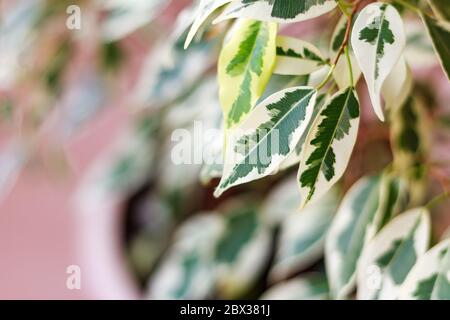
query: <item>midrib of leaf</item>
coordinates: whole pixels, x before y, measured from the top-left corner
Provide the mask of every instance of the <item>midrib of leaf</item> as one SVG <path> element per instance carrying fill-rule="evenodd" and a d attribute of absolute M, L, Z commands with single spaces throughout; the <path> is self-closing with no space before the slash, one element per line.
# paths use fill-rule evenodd
<path fill-rule="evenodd" d="M 341 111 L 336 125 L 333 131 L 332 138 L 331 137 L 330 142 L 328 145 L 320 163 L 319 169 L 317 174 L 315 178 L 314 177 L 314 182 L 313 186 L 315 186 L 317 182 L 319 176 L 322 171 L 323 164 L 331 146 L 333 144 L 338 127 L 342 119 L 342 117 L 346 109 L 346 107 L 352 93 L 352 89 L 348 88 L 350 89 L 347 89 L 348 94 L 346 97 L 344 105 Z M 316 190 L 312 186 L 308 195 L 308 200 L 310 200 Z M 324 110 L 325 110 L 327 106 L 325 104 Z M 349 119 L 350 122 L 353 119 Z M 333 99 L 330 100 L 333 101 Z"/>
<path fill-rule="evenodd" d="M 298 105 L 302 103 L 305 99 L 310 97 L 316 91 L 312 90 L 311 91 L 311 92 L 306 95 L 293 106 L 290 109 L 286 114 L 281 117 L 278 121 L 274 123 L 273 127 L 268 131 L 267 132 L 261 140 L 252 147 L 244 158 L 239 162 L 241 163 L 248 159 L 251 154 L 260 146 L 263 141 L 266 141 L 268 136 L 270 136 L 274 129 L 279 127 L 279 124 L 283 122 L 286 117 L 291 114 Z M 235 167 L 239 166 L 239 164 L 238 163 Z M 255 129 L 258 130 L 258 128 Z"/>
<path fill-rule="evenodd" d="M 381 48 L 380 47 L 381 41 L 380 41 L 383 30 L 383 26 L 385 22 L 385 14 L 387 9 L 386 6 L 383 10 L 381 17 L 381 21 L 379 30 L 376 43 L 377 43 L 376 52 L 375 64 L 374 68 L 375 74 L 375 78 L 378 78 L 379 74 L 379 62 L 382 60 L 377 58 L 378 54 L 378 53 Z"/>
<path fill-rule="evenodd" d="M 255 23 L 259 23 L 260 25 L 257 31 L 254 42 L 251 48 L 251 54 L 247 60 L 246 65 L 242 74 L 243 76 L 243 80 L 241 86 L 245 80 L 248 75 L 250 78 L 250 87 L 253 79 L 251 72 L 251 63 L 254 57 L 255 53 L 255 49 L 257 45 L 260 34 L 263 28 L 268 26 L 266 22 L 253 22 Z M 242 120 L 241 118 L 236 122 L 234 121 L 234 117 L 237 111 L 237 108 L 233 106 L 239 98 L 241 91 L 239 93 L 231 108 L 228 119 L 229 125 L 235 124 Z M 268 37 L 270 40 L 270 31 L 268 27 Z M 250 100 L 253 94 L 250 92 Z M 250 108 L 247 112 L 253 108 L 251 105 Z M 246 115 L 244 113 L 241 117 Z M 264 56 L 265 52 L 261 55 Z M 227 74 L 229 72 L 226 70 Z M 261 66 L 264 68 L 264 65 Z M 263 72 L 263 70 L 260 71 Z"/>

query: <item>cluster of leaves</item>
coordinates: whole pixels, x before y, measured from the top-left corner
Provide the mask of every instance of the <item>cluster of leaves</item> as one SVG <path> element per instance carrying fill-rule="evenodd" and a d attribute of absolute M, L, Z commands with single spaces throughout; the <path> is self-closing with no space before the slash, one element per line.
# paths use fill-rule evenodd
<path fill-rule="evenodd" d="M 275 277 L 303 270 L 325 254 L 326 276 L 297 278 L 281 285 L 298 298 L 328 297 L 351 298 L 356 284 L 358 299 L 450 299 L 450 242 L 444 240 L 428 251 L 431 227 L 428 207 L 424 205 L 425 191 L 419 187 L 424 183 L 423 155 L 426 151 L 426 135 L 422 107 L 413 94 L 413 79 L 405 54 L 407 37 L 401 15 L 411 11 L 421 17 L 428 32 L 441 65 L 448 78 L 450 71 L 448 5 L 439 2 L 405 1 L 380 2 L 319 0 L 315 1 L 203 0 L 198 4 L 184 47 L 188 48 L 199 28 L 225 21 L 232 21 L 223 41 L 218 61 L 219 100 L 222 108 L 224 142 L 222 150 L 215 150 L 217 158 L 223 157 L 224 166 L 204 167 L 208 179 L 222 177 L 214 193 L 218 197 L 229 188 L 265 177 L 298 165 L 297 184 L 299 192 L 296 196 L 300 208 L 283 208 L 284 213 L 294 214 L 278 222 L 282 229 L 270 275 Z M 157 292 L 166 292 L 168 297 L 176 298 L 209 296 L 203 292 L 186 294 L 190 283 L 194 289 L 196 280 L 204 282 L 204 290 L 220 287 L 222 270 L 234 277 L 233 272 L 221 265 L 226 261 L 235 263 L 237 258 L 219 257 L 235 251 L 221 244 L 226 235 L 233 231 L 237 244 L 240 230 L 250 238 L 253 232 L 243 223 L 238 231 L 218 226 L 233 223 L 234 213 L 224 219 L 217 214 L 212 214 L 196 223 L 217 223 L 217 230 L 207 235 L 191 248 L 181 230 L 166 263 L 178 265 L 178 276 L 174 277 L 175 267 L 165 265 L 159 279 L 150 287 L 150 296 L 158 296 Z M 393 163 L 378 176 L 361 178 L 340 200 L 333 187 L 344 174 L 356 143 L 361 113 L 356 84 L 362 74 L 365 80 L 374 111 L 379 119 L 392 124 Z M 304 21 L 339 10 L 342 14 L 331 37 L 329 53 L 325 54 L 314 45 L 299 39 L 278 35 L 281 24 Z M 258 275 L 253 266 L 253 273 L 229 282 L 239 292 L 253 279 L 250 275 Z M 291 81 L 275 90 L 271 86 L 278 75 L 288 76 Z M 266 297 L 287 297 L 284 289 L 276 287 Z M 169 295 L 162 287 L 170 282 L 173 286 Z M 275 133 L 279 148 L 271 148 Z M 242 248 L 259 265 L 259 258 Z M 195 220 L 188 223 L 187 229 L 194 228 Z M 262 161 L 261 152 L 268 156 Z M 184 295 L 179 292 L 181 282 Z"/>

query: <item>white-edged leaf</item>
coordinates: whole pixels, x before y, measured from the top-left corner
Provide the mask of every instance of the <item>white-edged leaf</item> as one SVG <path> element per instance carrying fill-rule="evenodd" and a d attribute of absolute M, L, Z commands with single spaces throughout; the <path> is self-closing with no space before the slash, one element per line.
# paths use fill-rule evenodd
<path fill-rule="evenodd" d="M 186 49 L 194 38 L 196 34 L 202 25 L 208 18 L 212 14 L 218 9 L 233 0 L 201 0 L 196 11 L 195 15 L 195 19 L 188 33 L 186 40 L 184 44 L 184 48 Z"/>
<path fill-rule="evenodd" d="M 392 71 L 386 79 L 382 87 L 381 93 L 385 101 L 385 105 L 386 109 L 398 107 L 404 104 L 411 92 L 413 88 L 413 80 L 412 73 L 410 68 L 407 64 L 405 58 L 401 56 L 394 67 Z"/>
<path fill-rule="evenodd" d="M 421 256 L 427 251 L 430 235 L 430 217 L 427 209 L 422 207 L 409 210 L 395 218 L 380 231 L 367 246 L 364 250 L 359 262 L 357 273 L 357 297 L 362 300 L 373 299 L 393 299 L 397 298 L 400 287 L 410 270 Z"/>
<path fill-rule="evenodd" d="M 225 227 L 225 223 L 219 214 L 209 213 L 205 213 L 194 217 L 185 222 L 177 232 L 173 244 L 150 280 L 147 292 L 147 298 L 152 299 L 206 299 L 212 292 L 215 285 L 214 252 L 218 237 Z"/>
<path fill-rule="evenodd" d="M 220 234 L 215 250 L 215 258 L 218 290 L 221 298 L 230 299 L 238 298 L 257 282 L 263 271 L 267 266 L 270 253 L 271 238 L 270 229 L 263 223 L 254 205 L 247 202 L 238 202 L 237 207 L 225 210 L 226 226 Z"/>
<path fill-rule="evenodd" d="M 275 74 L 288 75 L 306 75 L 318 70 L 326 63 L 319 49 L 318 49 L 312 44 L 302 40 L 291 37 L 283 36 L 277 36 L 277 59 L 274 71 Z"/>
<path fill-rule="evenodd" d="M 357 263 L 364 246 L 369 238 L 367 233 L 373 222 L 378 205 L 380 177 L 372 177 L 370 178 L 363 178 L 354 185 L 352 187 L 345 196 L 338 210 L 326 239 L 325 252 L 325 257 L 327 274 L 330 284 L 330 291 L 332 296 L 338 299 L 344 298 L 353 290 Z"/>
<path fill-rule="evenodd" d="M 234 0 L 214 22 L 216 23 L 227 19 L 236 18 L 247 18 L 265 21 L 284 23 L 297 22 L 311 19 L 326 13 L 334 9 L 337 5 L 334 0 Z"/>
<path fill-rule="evenodd" d="M 260 298 L 263 300 L 324 300 L 328 298 L 328 287 L 326 278 L 324 274 L 309 273 L 311 274 L 306 274 L 301 277 L 282 282 L 268 289 Z"/>
<path fill-rule="evenodd" d="M 281 226 L 280 236 L 273 266 L 269 274 L 270 281 L 275 281 L 286 278 L 310 266 L 323 256 L 325 237 L 327 231 L 338 206 L 339 196 L 336 189 L 332 189 L 317 202 L 299 211 L 291 213 L 283 222 Z"/>
<path fill-rule="evenodd" d="M 294 87 L 275 93 L 253 109 L 249 115 L 236 129 L 230 130 L 227 136 L 227 143 L 223 176 L 214 194 L 217 198 L 226 190 L 234 186 L 267 176 L 275 171 L 294 149 L 308 124 L 311 118 L 316 98 L 316 90 L 310 87 Z"/>
<path fill-rule="evenodd" d="M 399 298 L 406 300 L 450 300 L 450 239 L 447 239 L 436 245 L 421 257 L 408 275 L 400 290 Z"/>
<path fill-rule="evenodd" d="M 335 67 L 335 69 L 333 72 L 333 76 L 337 84 L 340 89 L 346 88 L 350 86 L 355 86 L 359 79 L 361 75 L 361 71 L 356 60 L 356 59 L 350 44 L 350 49 L 349 51 L 354 83 L 351 85 L 350 76 L 348 63 L 344 56 L 341 57 Z M 333 32 L 331 40 L 330 45 L 329 51 L 330 59 L 334 59 L 338 53 L 340 47 L 344 41 L 348 18 L 344 14 L 338 22 Z"/>
<path fill-rule="evenodd" d="M 339 208 L 328 233 L 325 245 L 325 258 L 327 274 L 330 285 L 330 293 L 332 297 L 339 299 L 345 298 L 350 294 L 354 287 L 356 275 L 357 264 L 363 249 L 385 222 L 391 218 L 396 212 L 396 205 L 399 201 L 400 192 L 398 180 L 385 173 L 381 178 L 377 176 L 359 179 L 346 194 Z"/>
<path fill-rule="evenodd" d="M 436 52 L 442 67 L 448 79 L 450 80 L 450 23 L 446 23 L 436 20 L 428 15 L 422 14 L 422 19 L 427 29 L 433 43 Z"/>
<path fill-rule="evenodd" d="M 319 198 L 329 190 L 339 179 L 343 174 L 346 168 L 356 141 L 359 124 L 359 103 L 355 91 L 351 88 L 347 88 L 336 93 L 323 108 L 311 128 L 306 139 L 302 153 L 298 174 L 298 179 L 302 197 L 302 206 Z"/>
<path fill-rule="evenodd" d="M 237 22 L 237 25 L 229 40 L 225 43 L 220 54 L 218 65 L 219 96 L 224 116 L 225 124 L 227 129 L 237 126 L 247 115 L 255 105 L 259 98 L 263 93 L 265 88 L 271 77 L 276 58 L 276 42 L 277 24 L 243 19 Z"/>
<path fill-rule="evenodd" d="M 379 119 L 384 121 L 384 115 L 381 103 L 380 92 L 384 82 L 394 67 L 401 55 L 405 46 L 406 41 L 402 19 L 397 11 L 393 6 L 383 3 L 378 2 L 369 5 L 363 9 L 356 19 L 352 32 L 351 39 L 352 46 L 359 65 L 363 73 L 368 87 L 369 93 L 374 110 Z"/>

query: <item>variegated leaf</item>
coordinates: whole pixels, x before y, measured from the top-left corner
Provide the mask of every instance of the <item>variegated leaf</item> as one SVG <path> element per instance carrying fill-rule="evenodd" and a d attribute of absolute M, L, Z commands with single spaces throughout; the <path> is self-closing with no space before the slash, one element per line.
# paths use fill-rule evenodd
<path fill-rule="evenodd" d="M 357 274 L 357 282 L 358 288 L 357 297 L 362 300 L 373 299 L 396 299 L 399 292 L 399 289 L 404 280 L 411 269 L 417 261 L 426 251 L 428 247 L 430 235 L 430 219 L 429 214 L 426 208 L 414 208 L 400 215 L 394 219 L 380 231 L 364 250 L 359 262 Z"/>
<path fill-rule="evenodd" d="M 325 235 L 330 225 L 339 203 L 339 196 L 336 189 L 332 189 L 320 199 L 320 203 L 315 203 L 302 210 L 290 214 L 282 223 L 280 232 L 279 244 L 276 250 L 274 264 L 269 274 L 269 278 L 273 281 L 284 279 L 310 266 L 323 256 L 323 252 L 325 239 Z"/>
<path fill-rule="evenodd" d="M 354 82 L 352 85 L 350 79 L 349 68 L 347 60 L 343 57 L 341 57 L 335 67 L 335 69 L 333 72 L 333 76 L 337 84 L 340 89 L 346 88 L 350 86 L 355 86 L 359 79 L 361 75 L 361 71 L 357 63 L 356 58 L 353 52 L 352 48 L 350 48 L 350 59 L 352 67 L 353 77 Z M 344 15 L 343 15 L 336 26 L 332 35 L 329 51 L 331 60 L 335 58 L 338 53 L 339 49 L 344 41 L 348 18 Z"/>
<path fill-rule="evenodd" d="M 423 202 L 425 193 L 424 169 L 421 160 L 428 154 L 430 139 L 430 126 L 425 109 L 420 100 L 411 95 L 403 105 L 399 105 L 391 109 L 391 141 L 394 158 L 393 164 L 396 171 L 407 181 L 411 199 L 410 200 L 412 205 L 418 205 Z"/>
<path fill-rule="evenodd" d="M 407 300 L 450 300 L 450 239 L 447 239 L 436 245 L 421 257 L 408 275 L 400 290 L 399 298 Z"/>
<path fill-rule="evenodd" d="M 309 202 L 319 198 L 329 190 L 339 179 L 343 174 L 346 168 L 356 141 L 359 124 L 359 103 L 355 92 L 351 87 L 336 93 L 323 108 L 311 128 L 306 139 L 299 168 L 298 177 L 302 198 L 302 206 Z"/>
<path fill-rule="evenodd" d="M 229 132 L 225 157 L 225 163 L 222 178 L 214 194 L 217 198 L 226 190 L 234 186 L 267 176 L 275 171 L 294 149 L 311 119 L 316 98 L 316 90 L 310 87 L 294 87 L 276 93 L 265 100 L 254 109 L 251 113 L 236 129 Z"/>
<path fill-rule="evenodd" d="M 295 278 L 278 284 L 270 288 L 262 295 L 260 299 L 265 300 L 324 300 L 328 298 L 328 287 L 325 275 L 312 273 L 310 274 L 306 274 L 299 278 Z"/>
<path fill-rule="evenodd" d="M 325 245 L 325 259 L 332 297 L 339 299 L 346 298 L 354 288 L 357 264 L 363 249 L 385 222 L 389 220 L 396 212 L 396 207 L 400 197 L 400 187 L 397 179 L 386 174 L 381 177 L 362 178 L 348 191 L 339 208 L 328 233 Z"/>
<path fill-rule="evenodd" d="M 369 5 L 363 9 L 356 19 L 352 32 L 351 43 L 359 65 L 364 75 L 368 88 L 372 104 L 376 114 L 380 120 L 384 121 L 384 113 L 381 105 L 380 92 L 383 84 L 400 57 L 405 46 L 406 39 L 405 39 L 403 23 L 399 14 L 393 6 L 386 4 L 377 2 Z"/>
<path fill-rule="evenodd" d="M 402 106 L 408 98 L 413 88 L 413 80 L 412 73 L 410 68 L 407 64 L 405 59 L 402 55 L 394 67 L 392 71 L 386 79 L 382 87 L 381 93 L 385 101 L 385 105 L 386 109 Z"/>
<path fill-rule="evenodd" d="M 173 244 L 150 280 L 147 292 L 147 298 L 152 299 L 204 299 L 211 295 L 215 285 L 215 273 L 214 250 L 220 234 L 225 227 L 225 223 L 220 215 L 211 213 L 207 213 L 198 215 L 184 223 L 175 235 L 175 240 Z"/>
<path fill-rule="evenodd" d="M 218 75 L 220 90 L 219 94 L 225 120 L 226 128 L 230 128 L 237 125 L 248 113 L 252 109 L 263 92 L 269 80 L 272 73 L 276 58 L 276 41 L 277 25 L 274 23 L 268 23 L 250 20 L 241 20 L 238 26 L 227 43 L 223 47 L 219 58 Z"/>
<path fill-rule="evenodd" d="M 423 14 L 422 19 L 424 22 L 432 41 L 442 67 L 449 80 L 450 80 L 450 23 L 445 23 L 438 21 L 431 17 L 427 15 Z"/>
<path fill-rule="evenodd" d="M 445 20 L 450 22 L 450 4 L 448 1 L 440 0 L 428 0 L 434 12 L 440 19 Z"/>
<path fill-rule="evenodd" d="M 201 0 L 198 6 L 197 10 L 195 14 L 195 19 L 188 33 L 186 40 L 184 44 L 184 48 L 186 49 L 194 38 L 196 34 L 202 25 L 208 18 L 210 16 L 217 10 L 221 7 L 233 0 Z"/>
<path fill-rule="evenodd" d="M 307 42 L 292 37 L 282 36 L 277 36 L 277 60 L 274 72 L 275 74 L 290 75 L 306 75 L 318 70 L 326 63 L 325 60 L 319 50 L 313 45 Z"/>
<path fill-rule="evenodd" d="M 228 6 L 224 12 L 214 21 L 217 22 L 232 18 L 248 18 L 265 21 L 277 22 L 282 23 L 297 22 L 311 19 L 326 13 L 334 9 L 337 5 L 334 0 L 236 0 Z"/>
<path fill-rule="evenodd" d="M 218 290 L 221 298 L 230 299 L 238 298 L 254 285 L 267 265 L 270 253 L 271 238 L 269 228 L 263 223 L 254 205 L 246 201 L 232 204 L 232 208 L 223 209 L 226 213 L 226 226 L 220 234 L 215 250 L 215 258 Z"/>
<path fill-rule="evenodd" d="M 317 97 L 316 101 L 311 119 L 308 124 L 305 130 L 296 146 L 294 151 L 284 160 L 280 166 L 280 170 L 283 170 L 297 164 L 301 161 L 302 151 L 304 147 L 306 139 L 314 122 L 322 108 L 327 99 L 328 98 L 326 94 L 321 94 Z"/>

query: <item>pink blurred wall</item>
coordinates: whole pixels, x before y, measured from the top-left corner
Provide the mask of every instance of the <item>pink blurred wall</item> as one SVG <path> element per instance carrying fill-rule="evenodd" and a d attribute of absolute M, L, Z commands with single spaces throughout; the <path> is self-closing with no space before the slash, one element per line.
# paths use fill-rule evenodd
<path fill-rule="evenodd" d="M 80 258 L 77 235 L 73 198 L 84 173 L 98 156 L 108 148 L 127 125 L 130 116 L 125 109 L 118 107 L 110 107 L 103 110 L 95 120 L 71 139 L 66 149 L 73 171 L 63 179 L 48 176 L 45 172 L 29 169 L 21 173 L 15 184 L 0 204 L 0 299 L 80 299 L 103 298 L 92 290 L 90 285 L 83 282 L 85 269 Z M 66 288 L 66 268 L 70 265 L 80 265 L 82 272 L 81 290 L 70 290 Z"/>

